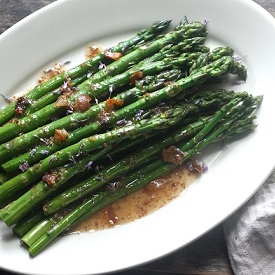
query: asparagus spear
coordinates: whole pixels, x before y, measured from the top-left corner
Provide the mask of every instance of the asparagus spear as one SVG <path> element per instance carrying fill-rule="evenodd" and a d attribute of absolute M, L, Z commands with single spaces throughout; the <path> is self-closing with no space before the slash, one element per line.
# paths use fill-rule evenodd
<path fill-rule="evenodd" d="M 156 140 L 153 145 L 149 146 L 142 150 L 113 163 L 99 171 L 98 173 L 62 192 L 55 197 L 44 204 L 43 209 L 45 215 L 51 214 L 68 205 L 78 199 L 83 197 L 87 194 L 106 184 L 119 176 L 123 175 L 125 170 L 128 173 L 150 163 L 161 155 L 161 150 L 166 147 L 170 146 L 184 139 L 190 138 L 200 130 L 209 119 L 207 116 L 206 118 L 201 118 L 197 121 L 186 126 L 181 127 L 167 137 Z M 0 216 L 6 224 L 6 221 L 3 217 L 0 209 Z"/>
<path fill-rule="evenodd" d="M 21 240 L 22 242 L 23 243 L 29 246 L 33 245 L 39 238 L 49 230 L 63 218 L 65 214 L 69 209 L 62 209 L 60 212 L 55 214 L 48 218 L 44 218 L 40 219 L 36 225 L 32 228 L 23 236 Z M 30 225 L 26 224 L 27 227 Z M 40 218 L 40 216 L 37 217 Z"/>
<path fill-rule="evenodd" d="M 20 116 L 20 118 L 24 117 L 36 112 L 41 109 L 50 104 L 56 101 L 62 92 L 62 90 L 73 90 L 77 89 L 77 86 L 88 78 L 88 77 L 87 73 L 83 75 L 73 79 L 68 79 L 61 84 L 60 88 L 54 90 L 45 94 L 41 97 L 36 100 L 28 101 L 31 102 Z"/>
<path fill-rule="evenodd" d="M 74 160 L 77 156 L 82 156 L 102 147 L 115 143 L 128 138 L 133 138 L 145 133 L 149 133 L 154 130 L 167 128 L 176 123 L 186 114 L 182 106 L 180 106 L 175 108 L 169 109 L 162 113 L 154 115 L 151 119 L 142 120 L 135 124 L 118 128 L 106 133 L 99 134 L 83 139 L 77 143 L 67 147 L 44 159 L 27 170 L 11 179 L 0 186 L 0 201 L 11 197 L 16 192 L 38 180 L 44 173 L 56 167 L 66 163 L 70 160 Z"/>
<path fill-rule="evenodd" d="M 65 96 L 64 101 L 67 102 L 65 107 L 74 110 L 74 107 L 79 97 L 84 95 L 88 95 L 90 99 L 109 95 L 110 89 L 115 90 L 132 83 L 136 78 L 140 78 L 163 71 L 164 70 L 169 69 L 174 65 L 181 67 L 189 64 L 191 58 L 197 57 L 194 54 L 180 59 L 176 63 L 171 61 L 170 57 L 161 61 L 157 61 L 160 57 L 162 58 L 167 54 L 175 52 L 175 48 L 173 47 L 157 55 L 157 58 L 154 56 L 144 60 L 137 65 L 110 78 L 104 79 L 105 80 L 97 79 L 101 82 L 94 82 L 94 78 L 96 78 L 97 74 L 92 76 L 92 77 L 78 86 L 78 93 L 72 93 L 70 97 Z M 15 137 L 21 133 L 25 133 L 34 129 L 51 121 L 54 116 L 65 116 L 67 109 L 58 107 L 58 102 L 46 106 L 40 110 L 23 118 L 7 124 L 0 128 L 0 143 L 5 142 Z M 111 71 L 113 72 L 114 68 L 125 66 L 125 62 L 122 56 L 122 58 L 107 67 Z M 192 47 L 192 43 L 189 39 L 186 43 Z M 126 59 L 132 59 L 128 57 L 131 53 L 124 56 Z M 183 46 L 179 47 L 187 47 L 185 42 Z M 196 43 L 200 43 L 201 39 L 199 39 L 199 42 L 193 42 Z M 153 60 L 155 62 L 149 62 Z"/>
<path fill-rule="evenodd" d="M 91 85 L 111 76 L 118 74 L 126 70 L 131 66 L 152 55 L 156 53 L 164 47 L 172 43 L 173 44 L 183 41 L 187 38 L 195 37 L 200 36 L 206 36 L 206 26 L 198 22 L 194 22 L 189 24 L 185 24 L 182 28 L 176 31 L 172 31 L 167 33 L 162 37 L 154 41 L 145 47 L 139 47 L 134 51 L 128 54 L 123 56 L 119 59 L 108 66 L 103 70 L 100 71 L 87 80 L 80 88 L 85 90 L 85 86 L 89 88 Z"/>
<path fill-rule="evenodd" d="M 93 58 L 88 60 L 77 66 L 63 73 L 58 75 L 46 82 L 33 88 L 33 89 L 23 97 L 29 101 L 36 100 L 46 93 L 50 91 L 59 87 L 62 83 L 68 79 L 78 77 L 83 74 L 97 66 L 102 62 L 104 63 L 106 59 L 105 51 L 104 51 Z M 123 53 L 131 46 L 137 44 L 142 41 L 147 41 L 152 39 L 158 34 L 168 27 L 171 21 L 169 20 L 155 22 L 153 25 L 146 29 L 144 29 L 139 32 L 131 38 L 125 41 L 120 42 L 116 46 L 112 47 L 109 51 L 114 52 L 119 52 Z M 0 125 L 2 125 L 6 122 L 10 120 L 15 114 L 15 108 L 17 103 L 16 101 L 4 107 L 4 109 L 0 110 Z"/>
<path fill-rule="evenodd" d="M 154 145 L 147 147 L 140 152 L 132 154 L 120 160 L 115 165 L 114 163 L 100 171 L 100 178 L 97 173 L 91 178 L 80 183 L 73 187 L 76 192 L 72 191 L 71 188 L 44 205 L 44 213 L 49 214 L 58 210 L 61 205 L 64 206 L 75 200 L 78 196 L 81 197 L 89 191 L 98 187 L 118 176 L 125 171 L 131 172 L 130 171 L 147 163 L 154 159 L 161 149 L 174 143 L 191 136 L 201 129 L 208 119 L 209 118 L 200 118 L 199 120 L 186 126 L 181 127 L 173 133 L 171 137 L 167 136 L 158 139 Z M 75 175 L 86 170 L 90 163 L 99 157 L 96 155 L 86 157 L 75 164 L 67 167 L 60 167 L 56 169 L 57 178 L 55 181 L 54 186 L 48 186 L 42 181 L 33 186 L 29 191 L 24 194 L 15 201 L 0 210 L 0 217 L 5 223 L 8 226 L 15 224 L 19 219 L 21 217 L 27 213 L 39 203 L 57 190 L 62 185 Z M 104 155 L 106 153 L 106 149 L 101 151 L 100 155 Z M 73 201 L 71 197 L 71 194 L 75 194 Z M 122 144 L 124 150 L 126 150 L 123 145 Z"/>
<path fill-rule="evenodd" d="M 157 141 L 157 145 L 150 147 L 134 156 L 131 156 L 124 159 L 117 164 L 105 169 L 100 173 L 102 177 L 99 179 L 97 175 L 92 179 L 83 182 L 65 192 L 50 202 L 45 204 L 45 213 L 49 213 L 54 211 L 62 205 L 66 205 L 73 200 L 82 196 L 113 178 L 126 169 L 129 171 L 139 165 L 143 165 L 145 161 L 149 161 L 151 156 L 154 156 L 162 147 L 176 142 L 191 135 L 205 123 L 205 120 L 199 119 L 199 121 L 187 126 L 182 127 L 174 133 L 171 137 L 162 139 Z M 86 157 L 73 166 L 66 168 L 58 168 L 56 174 L 59 175 L 55 184 L 55 188 L 45 186 L 43 182 L 39 183 L 28 192 L 17 200 L 0 211 L 0 216 L 7 225 L 12 225 L 21 216 L 26 213 L 38 202 L 39 202 L 74 175 L 79 172 L 84 170 L 91 158 L 90 157 Z M 235 94 L 230 91 L 218 90 L 216 91 L 204 92 L 192 97 L 196 108 L 197 106 L 200 111 L 204 108 L 218 109 L 221 104 L 224 104 L 230 100 Z M 246 97 L 247 93 L 239 93 L 237 97 Z M 188 107 L 189 111 L 192 108 Z M 133 159 L 135 160 L 133 165 Z M 69 194 L 73 194 L 73 197 Z M 72 189 L 77 191 L 72 191 Z"/>
<path fill-rule="evenodd" d="M 49 214 L 74 201 L 82 197 L 101 186 L 112 179 L 117 176 L 122 172 L 124 166 L 126 171 L 131 171 L 131 167 L 132 163 L 126 159 L 119 163 L 106 168 L 99 172 L 99 177 L 97 176 L 91 177 L 70 188 L 66 190 L 56 197 L 52 199 L 43 206 L 44 212 L 45 214 Z M 141 165 L 146 165 L 147 161 L 152 154 L 156 154 L 160 152 L 163 147 L 167 147 L 180 141 L 185 137 L 182 133 L 186 134 L 188 129 L 193 134 L 195 129 L 193 123 L 190 128 L 194 130 L 192 132 L 188 126 L 178 130 L 168 138 L 160 141 L 154 146 L 147 148 L 144 152 L 142 151 L 135 156 L 129 159 L 135 159 L 135 166 L 139 167 L 139 163 L 141 160 Z M 212 123 L 206 119 L 202 121 L 197 121 L 201 126 L 207 124 L 208 128 L 205 127 L 204 130 L 197 134 L 196 139 L 191 139 L 192 143 L 190 145 L 187 141 L 187 148 L 190 148 L 201 141 L 204 137 L 222 118 L 225 114 L 227 110 L 232 108 L 232 106 L 236 106 L 239 102 L 248 96 L 246 93 L 241 93 L 232 96 L 231 105 L 229 103 L 221 108 L 221 110 L 216 111 L 215 119 L 211 119 Z M 232 99 L 237 98 L 234 100 Z"/>
<path fill-rule="evenodd" d="M 234 54 L 234 50 L 230 47 L 226 47 L 218 47 L 209 52 L 202 53 L 192 65 L 189 70 L 189 74 L 191 74 L 196 70 L 208 64 L 208 63 L 218 59 L 223 56 L 231 56 Z"/>
<path fill-rule="evenodd" d="M 146 109 L 156 104 L 161 101 L 171 98 L 190 87 L 200 84 L 210 78 L 230 72 L 235 63 L 234 58 L 225 56 L 211 63 L 197 71 L 197 73 L 186 77 L 170 85 L 155 92 L 148 94 L 149 96 L 144 97 L 120 110 L 118 110 L 109 117 L 109 122 L 114 122 L 129 116 L 134 116 L 134 114 L 140 110 Z M 46 146 L 42 146 L 36 150 L 36 153 L 30 157 L 28 153 L 21 156 L 20 159 L 24 162 L 28 161 L 32 162 L 43 158 L 42 152 L 46 151 L 50 154 L 64 147 L 74 143 L 85 137 L 97 132 L 104 126 L 98 121 L 95 122 L 75 131 L 68 137 L 67 141 L 59 145 L 53 144 L 50 147 Z M 0 146 L 0 158 L 4 160 L 8 158 L 11 153 L 15 153 L 17 151 L 11 151 L 11 145 L 7 144 L 4 146 Z M 17 161 L 17 164 L 19 159 L 15 159 L 10 161 L 12 162 Z"/>
<path fill-rule="evenodd" d="M 30 212 L 29 215 L 27 215 L 21 218 L 16 225 L 12 228 L 13 232 L 19 236 L 20 237 L 22 237 L 33 228 L 42 220 L 45 218 L 43 211 L 37 211 L 35 212 Z"/>
<path fill-rule="evenodd" d="M 67 228 L 81 221 L 111 203 L 129 194 L 142 187 L 152 180 L 161 176 L 174 169 L 176 165 L 181 164 L 209 144 L 215 141 L 216 136 L 222 134 L 224 130 L 231 126 L 235 120 L 231 121 L 231 113 L 235 111 L 238 108 L 235 108 L 236 104 L 240 103 L 240 99 L 233 99 L 233 100 L 217 112 L 205 127 L 194 137 L 187 143 L 183 144 L 179 144 L 179 150 L 183 152 L 183 156 L 177 164 L 169 163 L 164 163 L 163 160 L 157 160 L 148 166 L 141 170 L 139 170 L 135 173 L 127 176 L 125 180 L 122 180 L 115 191 L 104 191 L 91 195 L 90 199 L 86 199 L 67 214 L 65 215 L 46 232 L 37 237 L 34 242 L 32 242 L 29 248 L 29 252 L 33 256 L 37 255 L 40 252 L 60 234 Z M 226 118 L 226 123 L 219 123 L 222 118 Z"/>
<path fill-rule="evenodd" d="M 61 90 L 68 89 L 65 87 L 74 87 L 81 83 L 87 79 L 93 74 L 97 72 L 99 69 L 97 66 L 77 78 L 71 79 L 73 80 L 68 79 L 62 84 L 60 89 L 57 89 L 50 93 L 46 93 L 43 97 L 31 102 L 31 105 L 28 105 L 24 113 L 20 117 L 26 116 L 28 114 L 33 113 L 41 109 L 47 105 L 55 102 L 61 93 Z M 155 57 L 150 57 L 150 60 L 153 61 L 161 60 L 164 56 L 171 56 L 171 51 L 178 51 L 183 52 L 187 51 L 208 52 L 209 48 L 203 45 L 204 40 L 205 42 L 205 37 L 195 37 L 188 39 L 188 38 L 181 42 L 175 45 L 168 45 L 160 50 L 159 54 L 154 56 Z M 141 46 L 144 46 L 145 43 L 150 43 L 150 39 L 149 41 L 144 40 L 147 42 L 140 42 L 136 44 L 129 47 L 122 52 L 126 54 Z M 154 38 L 157 39 L 159 35 Z"/>
<path fill-rule="evenodd" d="M 112 98 L 90 107 L 87 111 L 74 113 L 68 115 L 44 126 L 19 136 L 8 143 L 0 145 L 0 152 L 2 163 L 11 154 L 16 155 L 25 151 L 29 148 L 32 148 L 39 140 L 47 138 L 54 135 L 55 129 L 66 129 L 67 131 L 72 130 L 93 121 L 102 112 L 108 112 L 109 104 L 113 102 L 114 107 L 118 102 L 122 106 L 124 106 L 131 103 L 147 92 L 153 91 L 165 86 L 167 82 L 177 80 L 181 75 L 180 69 L 171 70 L 162 72 L 157 75 L 144 77 L 144 79 L 137 81 L 134 88 L 125 91 Z M 4 164 L 3 167 L 7 172 L 17 171 L 21 160 L 18 160 L 18 165 L 13 161 L 13 167 L 9 166 L 9 163 Z M 25 156 L 21 156 L 20 159 L 24 159 L 28 161 Z M 34 161 L 34 157 L 30 163 Z M 5 152 L 9 153 L 4 155 Z"/>
<path fill-rule="evenodd" d="M 76 165 L 71 165 L 67 167 L 60 167 L 50 172 L 56 177 L 54 186 L 46 184 L 43 180 L 34 185 L 33 187 L 17 199 L 0 210 L 0 217 L 8 227 L 14 224 L 32 209 L 36 207 L 42 200 L 46 198 L 51 194 L 55 192 L 62 185 L 79 172 L 84 171 L 89 163 L 94 163 L 98 159 L 103 156 L 109 151 L 111 150 L 111 145 L 97 152 L 92 155 L 80 160 Z"/>
<path fill-rule="evenodd" d="M 41 177 L 43 173 L 66 162 L 68 159 L 72 158 L 80 153 L 87 153 L 102 145 L 107 142 L 116 142 L 111 133 L 115 134 L 119 138 L 126 139 L 125 134 L 129 137 L 136 133 L 135 127 L 131 125 L 125 127 L 123 132 L 121 129 L 116 129 L 108 133 L 96 135 L 92 138 L 86 138 L 75 144 L 67 147 L 62 150 L 57 152 L 54 154 L 49 156 L 26 171 L 11 179 L 0 186 L 0 200 L 13 196 L 13 193 L 31 184 L 40 177 Z M 177 94 L 189 87 L 198 83 L 201 83 L 212 77 L 225 73 L 231 70 L 234 64 L 234 60 L 230 57 L 224 57 L 202 68 L 195 74 L 189 77 L 184 78 L 168 86 L 150 94 L 150 96 L 141 99 L 141 102 L 152 105 L 165 99 L 173 97 Z M 153 129 L 147 126 L 150 124 L 145 125 L 141 124 L 141 131 L 148 131 Z M 164 119 L 164 123 L 168 123 L 170 122 Z M 159 127 L 158 122 L 155 126 Z"/>
<path fill-rule="evenodd" d="M 48 225 L 46 229 L 43 225 L 39 228 L 34 227 L 35 238 L 27 233 L 21 240 L 24 244 L 29 245 L 29 250 L 32 256 L 35 256 L 67 228 L 72 225 L 74 221 L 78 220 L 79 222 L 85 218 L 96 212 L 112 202 L 118 200 L 118 196 L 115 196 L 116 193 L 106 192 L 106 191 L 97 194 L 93 196 L 88 200 L 84 203 L 80 204 L 76 208 L 72 209 L 70 213 L 66 215 L 64 213 L 62 210 L 57 213 L 59 220 L 53 220 L 53 217 L 45 218 L 41 223 L 41 225 L 44 221 Z M 136 185 L 135 186 L 132 181 L 129 185 L 129 189 L 123 189 L 125 195 L 130 193 L 138 189 Z M 144 168 L 145 172 L 149 173 L 159 166 L 154 164 L 150 164 Z M 139 173 L 138 177 L 136 178 L 134 182 L 142 177 L 145 173 Z M 132 180 L 134 175 L 137 176 L 137 174 L 133 174 L 131 178 Z M 142 187 L 141 181 L 139 187 Z M 90 210 L 88 215 L 88 209 Z M 147 181 L 144 185 L 148 183 Z"/>

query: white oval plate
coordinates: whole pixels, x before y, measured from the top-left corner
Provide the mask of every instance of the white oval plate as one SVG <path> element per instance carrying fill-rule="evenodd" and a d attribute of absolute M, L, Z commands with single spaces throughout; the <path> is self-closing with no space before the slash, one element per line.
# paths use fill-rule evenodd
<path fill-rule="evenodd" d="M 274 129 L 275 107 L 274 83 L 275 69 L 275 20 L 264 10 L 252 1 L 238 0 L 210 0 L 206 1 L 192 0 L 92 0 L 60 0 L 26 18 L 0 36 L 0 73 L 1 92 L 9 96 L 31 87 L 42 69 L 52 62 L 71 60 L 73 65 L 80 63 L 83 59 L 85 46 L 90 42 L 98 42 L 106 46 L 110 46 L 158 20 L 172 19 L 175 26 L 185 15 L 191 20 L 209 21 L 209 44 L 226 45 L 232 46 L 242 58 L 248 69 L 248 82 L 232 87 L 236 90 L 246 90 L 254 94 L 264 94 L 264 101 L 258 113 L 258 127 L 254 133 L 243 139 L 228 145 L 227 151 L 217 148 L 206 154 L 205 160 L 209 166 L 209 171 L 193 184 L 178 198 L 158 211 L 137 221 L 108 230 L 67 236 L 60 238 L 41 254 L 34 258 L 29 257 L 27 251 L 21 247 L 19 241 L 0 222 L 0 267 L 14 272 L 32 274 L 100 274 L 130 268 L 157 259 L 185 246 L 208 231 L 231 214 L 253 195 L 274 168 L 275 138 Z"/>

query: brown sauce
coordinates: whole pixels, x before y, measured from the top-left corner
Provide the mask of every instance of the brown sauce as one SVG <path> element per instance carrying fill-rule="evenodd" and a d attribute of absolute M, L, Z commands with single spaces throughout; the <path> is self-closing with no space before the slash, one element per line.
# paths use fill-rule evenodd
<path fill-rule="evenodd" d="M 198 174 L 190 172 L 183 164 L 173 171 L 158 179 L 153 181 L 143 188 L 108 206 L 98 212 L 71 230 L 71 233 L 101 230 L 124 224 L 141 218 L 159 209 L 178 196 L 186 188 L 191 184 Z"/>

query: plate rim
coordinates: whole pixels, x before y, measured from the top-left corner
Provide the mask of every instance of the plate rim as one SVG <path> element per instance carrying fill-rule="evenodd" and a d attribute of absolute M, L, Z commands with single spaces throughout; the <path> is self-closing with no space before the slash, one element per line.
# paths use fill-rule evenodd
<path fill-rule="evenodd" d="M 70 3 L 74 2 L 70 0 L 61 0 L 54 2 L 32 14 L 28 16 L 21 21 L 17 23 L 12 27 L 3 33 L 0 37 L 0 43 L 1 45 L 2 37 L 6 37 L 8 35 L 12 35 L 13 32 L 16 32 L 16 29 L 21 27 L 23 23 L 21 22 L 26 22 L 23 24 L 26 24 L 34 18 L 45 12 L 46 12 L 51 9 L 55 9 L 56 6 L 61 6 L 65 4 L 63 3 Z M 234 1 L 235 3 L 238 2 L 249 3 L 252 8 L 259 9 L 259 11 L 263 14 L 261 15 L 267 16 L 268 20 L 273 19 L 270 21 L 274 26 L 274 30 L 275 28 L 275 21 L 271 14 L 270 14 L 260 6 L 256 3 L 252 1 L 240 0 L 238 1 Z M 269 176 L 275 168 L 275 164 L 270 164 L 269 168 L 265 170 L 269 170 L 269 173 L 267 173 L 261 184 L 254 191 L 250 196 L 251 197 L 258 189 Z M 208 231 L 204 232 L 203 234 L 207 233 L 210 230 L 218 224 L 214 224 L 213 227 L 209 228 Z M 159 256 L 162 257 L 167 255 L 170 253 L 174 252 L 175 250 L 173 251 L 169 251 L 169 253 L 165 255 Z M 158 258 L 154 258 L 147 262 L 147 263 L 153 260 L 155 260 Z M 133 265 L 130 266 L 125 268 L 131 268 L 135 266 Z M 0 268 L 2 268 L 7 270 L 11 269 L 4 268 L 6 267 L 4 266 Z M 15 270 L 11 270 L 12 271 L 18 272 L 18 270 L 14 269 Z M 140 263 L 136 264 L 138 265 L 143 264 L 144 262 Z M 44 274 L 42 273 L 31 273 L 34 274 Z M 240 205 L 239 205 L 235 210 L 242 206 Z M 223 218 L 223 220 L 227 218 L 228 216 Z M 180 247 L 176 249 L 182 248 L 182 246 L 181 245 Z M 121 270 L 123 269 L 117 269 L 119 270 L 114 270 L 116 271 Z M 200 238 L 201 235 L 196 236 Z M 189 244 L 187 242 L 184 246 Z M 215 3 L 215 0 L 211 1 Z M 111 270 L 107 272 L 111 272 L 113 270 Z M 1 240 L 0 238 L 0 242 L 1 244 Z M 191 242 L 195 240 L 193 238 L 193 240 Z M 222 220 L 219 221 L 222 222 Z M 244 201 L 243 204 L 245 203 Z"/>

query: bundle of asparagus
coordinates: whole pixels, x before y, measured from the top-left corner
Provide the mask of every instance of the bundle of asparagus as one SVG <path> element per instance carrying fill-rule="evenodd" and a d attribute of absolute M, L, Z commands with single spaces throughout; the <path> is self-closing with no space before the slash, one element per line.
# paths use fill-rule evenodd
<path fill-rule="evenodd" d="M 253 96 L 245 92 L 238 92 L 223 90 L 219 86 L 229 73 L 245 81 L 247 76 L 246 68 L 234 58 L 234 50 L 227 46 L 211 49 L 204 45 L 208 33 L 206 24 L 198 22 L 189 23 L 185 17 L 173 30 L 164 32 L 168 27 L 171 21 L 160 21 L 139 32 L 132 38 L 102 52 L 81 64 L 52 78 L 11 103 L 0 111 L 0 156 L 2 172 L 0 176 L 0 219 L 15 232 L 27 246 L 31 255 L 35 256 L 59 235 L 70 227 L 82 221 L 104 207 L 144 186 L 152 180 L 165 174 L 192 157 L 209 144 L 234 137 L 238 134 L 252 130 L 256 127 L 253 113 L 262 100 L 262 96 Z M 115 188 L 107 188 L 112 181 L 116 182 Z M 207 88 L 210 82 L 215 88 Z"/>

